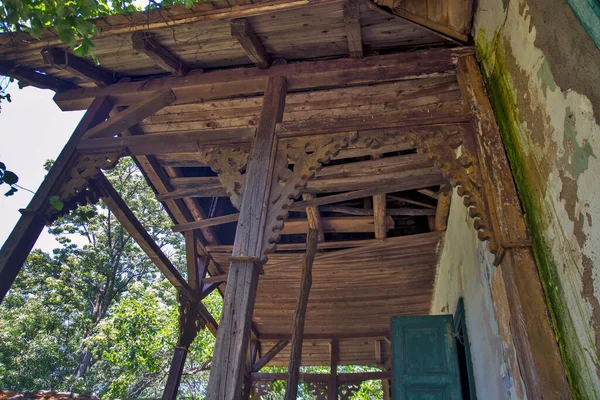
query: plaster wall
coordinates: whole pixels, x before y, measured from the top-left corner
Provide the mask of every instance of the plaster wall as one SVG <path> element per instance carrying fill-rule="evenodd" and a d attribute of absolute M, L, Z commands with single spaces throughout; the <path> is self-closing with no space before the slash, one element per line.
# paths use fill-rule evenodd
<path fill-rule="evenodd" d="M 598 350 L 600 343 L 600 224 L 600 161 L 597 157 L 600 149 L 600 51 L 577 19 L 567 2 L 562 0 L 479 0 L 475 16 L 473 32 L 484 77 L 513 171 L 524 209 L 540 274 L 566 370 L 575 398 L 600 399 L 600 360 Z"/>
<path fill-rule="evenodd" d="M 454 314 L 459 297 L 464 297 L 466 322 L 471 351 L 477 395 L 478 399 L 525 399 L 522 381 L 515 358 L 516 357 L 509 326 L 509 310 L 501 274 L 492 264 L 494 256 L 486 249 L 486 245 L 478 240 L 471 219 L 468 215 L 460 197 L 455 192 L 452 198 L 447 230 L 444 241 L 440 244 L 440 259 L 431 314 Z"/>

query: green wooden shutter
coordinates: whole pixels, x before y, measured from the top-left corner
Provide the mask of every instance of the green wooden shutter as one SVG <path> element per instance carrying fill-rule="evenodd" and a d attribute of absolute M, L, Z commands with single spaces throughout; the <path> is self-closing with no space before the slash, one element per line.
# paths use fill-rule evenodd
<path fill-rule="evenodd" d="M 455 340 L 453 326 L 453 319 L 451 315 L 440 315 L 436 316 L 400 317 L 392 317 L 392 347 L 393 395 L 394 400 L 458 400 L 462 399 Z"/>

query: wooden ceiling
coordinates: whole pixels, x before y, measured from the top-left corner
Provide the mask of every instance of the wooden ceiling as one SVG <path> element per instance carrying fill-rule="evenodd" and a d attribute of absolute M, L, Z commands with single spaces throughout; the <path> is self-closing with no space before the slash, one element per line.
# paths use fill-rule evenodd
<path fill-rule="evenodd" d="M 39 42 L 23 36 L 0 35 L 0 72 L 9 71 L 25 82 L 40 71 L 59 93 L 54 99 L 63 110 L 87 108 L 93 98 L 108 95 L 118 111 L 144 106 L 146 100 L 168 89 L 167 106 L 123 132 L 120 137 L 89 136 L 77 147 L 80 154 L 132 155 L 172 218 L 177 232 L 207 219 L 224 216 L 228 223 L 196 226 L 199 237 L 196 250 L 214 277 L 226 276 L 236 225 L 236 203 L 261 109 L 266 78 L 271 74 L 288 75 L 288 92 L 282 121 L 276 127 L 280 151 L 287 151 L 286 168 L 293 170 L 298 152 L 310 156 L 341 135 L 349 139 L 302 188 L 285 224 L 276 253 L 271 254 L 260 279 L 253 320 L 253 336 L 261 342 L 261 356 L 279 340 L 289 338 L 300 281 L 300 268 L 307 228 L 318 224 L 321 231 L 305 328 L 303 365 L 329 365 L 329 340 L 339 338 L 340 364 L 383 365 L 389 356 L 389 318 L 394 315 L 428 314 L 436 276 L 439 244 L 443 234 L 433 221 L 443 204 L 437 200 L 449 186 L 448 178 L 406 137 L 470 130 L 471 112 L 461 94 L 455 72 L 456 55 L 472 51 L 468 48 L 436 48 L 456 46 L 452 32 L 441 32 L 390 13 L 368 0 L 360 1 L 354 18 L 343 0 L 286 0 L 274 1 L 221 0 L 196 4 L 191 11 L 179 6 L 144 14 L 110 16 L 95 22 L 100 31 L 94 43 L 101 70 L 72 55 L 71 62 L 56 63 L 64 51 L 54 33 L 46 30 Z M 217 148 L 227 152 L 228 177 L 206 155 Z M 230 23 L 244 17 L 243 29 L 251 29 L 252 46 L 237 37 Z M 464 32 L 471 19 L 465 17 L 460 23 L 441 14 L 438 23 L 453 21 L 455 30 Z M 270 365 L 287 365 L 289 354 L 285 348 Z M 468 0 L 450 5 L 429 1 L 435 17 L 434 3 L 470 10 Z M 363 60 L 332 60 L 349 56 Z M 406 2 L 389 8 L 408 7 Z"/>

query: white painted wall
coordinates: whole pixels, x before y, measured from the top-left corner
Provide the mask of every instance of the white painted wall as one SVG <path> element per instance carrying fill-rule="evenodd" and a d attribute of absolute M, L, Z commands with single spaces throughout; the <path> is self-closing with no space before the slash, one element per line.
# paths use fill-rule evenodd
<path fill-rule="evenodd" d="M 453 194 L 445 240 L 440 243 L 440 260 L 431 314 L 454 314 L 459 297 L 464 297 L 467 327 L 471 349 L 478 400 L 510 399 L 526 399 L 515 359 L 515 352 L 508 325 L 508 310 L 501 275 L 492 264 L 493 255 L 486 250 L 486 245 L 477 239 L 472 220 L 468 215 L 460 197 L 455 193 Z"/>

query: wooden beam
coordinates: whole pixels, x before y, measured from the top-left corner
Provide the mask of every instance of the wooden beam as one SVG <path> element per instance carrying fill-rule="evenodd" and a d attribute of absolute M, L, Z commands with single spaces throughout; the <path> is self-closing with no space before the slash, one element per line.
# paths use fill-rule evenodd
<path fill-rule="evenodd" d="M 371 57 L 359 60 L 343 59 L 299 62 L 265 69 L 235 69 L 212 71 L 202 74 L 188 76 L 184 78 L 176 77 L 157 78 L 140 82 L 122 82 L 107 87 L 81 88 L 57 94 L 54 99 L 62 110 L 74 110 L 86 108 L 94 98 L 105 95 L 110 96 L 117 106 L 137 104 L 144 101 L 158 92 L 172 89 L 177 99 L 177 103 L 187 103 L 217 99 L 263 94 L 266 82 L 270 76 L 289 76 L 288 90 L 298 91 L 367 84 L 454 74 L 456 58 L 460 55 L 473 53 L 473 47 L 456 47 L 423 50 Z"/>
<path fill-rule="evenodd" d="M 50 207 L 49 199 L 58 192 L 63 181 L 69 174 L 77 156 L 76 147 L 86 131 L 106 118 L 113 106 L 108 98 L 97 98 L 84 115 L 53 165 L 27 207 L 31 212 L 22 215 L 0 250 L 0 303 L 1 303 L 20 270 L 46 223 L 45 221 Z"/>
<path fill-rule="evenodd" d="M 33 69 L 22 66 L 12 61 L 4 60 L 0 60 L 0 75 L 8 76 L 20 81 L 23 84 L 27 84 L 42 89 L 49 89 L 58 92 L 69 90 L 73 90 L 79 87 L 76 84 L 50 75 L 41 73 Z M 86 109 L 91 103 L 89 100 L 94 100 L 90 98 L 87 102 L 89 104 L 79 109 Z"/>
<path fill-rule="evenodd" d="M 553 331 L 542 286 L 539 277 L 532 249 L 527 247 L 504 249 L 505 255 L 499 267 L 502 274 L 510 311 L 510 326 L 516 351 L 518 362 L 528 398 L 572 398 L 556 338 Z M 471 105 L 474 117 L 474 124 L 477 128 L 476 140 L 484 187 L 489 207 L 493 211 L 498 227 L 499 245 L 505 242 L 522 243 L 529 239 L 518 195 L 501 137 L 477 62 L 474 56 L 460 58 L 457 65 L 459 84 L 466 102 Z"/>
<path fill-rule="evenodd" d="M 361 208 L 342 206 L 337 206 L 322 206 L 321 210 L 325 212 L 332 212 L 350 215 L 361 216 L 373 216 L 375 211 L 371 208 Z M 436 210 L 428 208 L 424 209 L 410 208 L 386 208 L 386 215 L 391 216 L 421 216 L 436 215 Z"/>
<path fill-rule="evenodd" d="M 106 206 L 115 216 L 123 227 L 128 232 L 157 267 L 180 293 L 186 297 L 189 302 L 197 303 L 197 297 L 193 290 L 184 279 L 148 233 L 143 227 L 140 222 L 106 177 L 101 173 L 93 180 L 102 193 L 101 197 Z"/>
<path fill-rule="evenodd" d="M 281 339 L 262 357 L 253 365 L 252 372 L 258 372 L 265 366 L 278 354 L 289 344 L 290 340 L 288 339 Z"/>
<path fill-rule="evenodd" d="M 337 370 L 339 355 L 339 343 L 337 339 L 333 339 L 330 343 L 330 371 L 328 385 L 328 393 L 327 400 L 338 400 L 338 375 Z"/>
<path fill-rule="evenodd" d="M 78 148 L 79 152 L 85 154 L 96 154 L 127 150 L 130 156 L 171 154 L 176 153 L 184 153 L 201 147 L 216 146 L 251 142 L 255 134 L 255 128 L 233 128 L 231 129 L 218 129 L 202 131 L 150 134 L 135 136 L 91 138 L 82 140 Z"/>
<path fill-rule="evenodd" d="M 221 327 L 218 331 L 207 394 L 207 400 L 237 400 L 240 396 L 244 378 L 245 357 L 249 339 L 253 310 L 256 294 L 260 264 L 249 261 L 233 261 L 230 266 L 221 323 Z M 275 134 L 276 123 L 282 119 L 287 89 L 286 79 L 282 76 L 273 76 L 268 82 L 259 119 L 256 136 L 247 171 L 248 178 L 244 190 L 232 256 L 262 257 L 262 240 L 266 219 L 266 209 L 264 205 L 268 200 L 272 177 L 271 173 L 277 141 Z"/>
<path fill-rule="evenodd" d="M 232 20 L 230 24 L 231 30 L 231 35 L 238 40 L 246 52 L 251 61 L 255 63 L 258 68 L 264 69 L 269 67 L 271 63 L 271 60 L 262 43 L 252 28 L 249 22 L 246 18 Z"/>
<path fill-rule="evenodd" d="M 227 281 L 227 274 L 220 274 L 222 275 L 217 275 L 209 277 L 203 278 L 203 281 L 202 281 L 204 285 L 208 285 L 214 283 L 219 283 Z"/>
<path fill-rule="evenodd" d="M 304 334 L 304 340 L 312 340 L 327 341 L 329 342 L 333 339 L 370 339 L 383 340 L 390 335 L 390 331 L 366 331 L 364 332 L 343 334 L 345 333 L 327 333 L 327 332 L 316 334 Z M 260 338 L 263 340 L 291 340 L 291 334 L 283 334 L 261 333 Z"/>
<path fill-rule="evenodd" d="M 378 186 L 365 189 L 357 190 L 339 194 L 320 197 L 311 200 L 299 201 L 292 204 L 289 209 L 291 211 L 319 205 L 331 204 L 365 197 L 369 197 L 377 194 L 392 193 L 416 189 L 425 186 L 425 187 L 439 185 L 448 182 L 439 172 L 431 174 L 423 175 L 416 181 L 409 181 L 391 182 L 383 186 Z"/>
<path fill-rule="evenodd" d="M 135 124 L 171 103 L 175 100 L 174 94 L 170 91 L 165 91 L 154 95 L 150 98 L 130 107 L 92 128 L 84 135 L 88 139 L 114 136 L 135 125 Z"/>
<path fill-rule="evenodd" d="M 342 373 L 338 374 L 338 384 L 347 383 L 359 383 L 368 380 L 374 380 L 391 379 L 392 375 L 391 371 L 378 371 L 374 372 L 350 373 Z M 288 373 L 252 373 L 252 380 L 255 382 L 270 382 L 278 380 L 280 381 L 284 381 L 288 379 Z M 310 382 L 328 382 L 330 378 L 330 374 L 306 373 L 301 373 L 299 376 L 299 381 Z"/>
<path fill-rule="evenodd" d="M 41 52 L 43 58 L 46 64 L 51 67 L 62 70 L 65 70 L 86 80 L 89 80 L 99 85 L 109 85 L 114 83 L 118 80 L 115 74 L 98 67 L 85 60 L 70 53 L 66 49 L 52 48 L 44 48 Z"/>
<path fill-rule="evenodd" d="M 172 228 L 173 232 L 184 232 L 207 227 L 220 225 L 237 221 L 239 217 L 239 213 L 232 214 L 191 222 L 190 223 L 174 225 Z"/>
<path fill-rule="evenodd" d="M 427 242 L 439 237 L 441 233 L 435 232 L 426 233 L 387 238 L 385 242 L 376 239 L 364 240 L 352 240 L 330 241 L 319 243 L 319 249 L 340 249 L 360 247 L 382 245 L 385 243 L 396 243 L 399 247 L 403 246 L 414 247 L 423 241 Z M 296 251 L 305 249 L 305 244 L 301 243 L 278 244 L 277 249 L 283 251 Z M 220 245 L 212 246 L 210 245 L 205 248 L 210 252 L 231 253 L 233 246 L 229 245 Z M 332 336 L 327 336 L 324 338 L 332 338 Z M 262 334 L 261 339 L 266 338 Z"/>
<path fill-rule="evenodd" d="M 430 204 L 430 203 L 417 200 L 406 197 L 403 197 L 395 195 L 388 195 L 389 198 L 393 200 L 416 205 L 426 208 L 432 209 L 436 209 L 436 205 Z"/>
<path fill-rule="evenodd" d="M 360 232 L 375 232 L 376 228 L 372 217 L 360 216 L 346 216 L 344 217 L 326 217 L 321 219 L 324 232 L 351 233 Z M 310 231 L 310 222 L 306 219 L 289 219 L 284 222 L 284 226 L 280 233 L 285 235 L 292 234 L 302 234 Z M 394 227 L 394 222 L 392 218 L 384 215 L 383 222 L 383 228 L 387 230 Z"/>
<path fill-rule="evenodd" d="M 350 58 L 362 58 L 363 56 L 362 36 L 361 32 L 360 15 L 360 2 L 357 0 L 347 0 L 344 4 L 344 21 Z"/>
<path fill-rule="evenodd" d="M 290 353 L 290 359 L 288 367 L 288 381 L 286 387 L 285 400 L 294 400 L 297 398 L 299 374 L 301 363 L 303 339 L 305 319 L 310 291 L 312 284 L 312 267 L 317 250 L 318 238 L 318 230 L 310 229 L 307 236 L 306 250 L 302 265 L 300 292 L 298 298 L 293 320 L 292 343 Z"/>
<path fill-rule="evenodd" d="M 188 74 L 190 69 L 186 63 L 158 42 L 150 33 L 139 31 L 132 34 L 133 49 L 137 51 L 145 54 L 153 60 L 158 66 L 166 71 L 171 73 L 176 76 L 184 76 Z M 194 70 L 200 72 L 203 70 Z"/>

